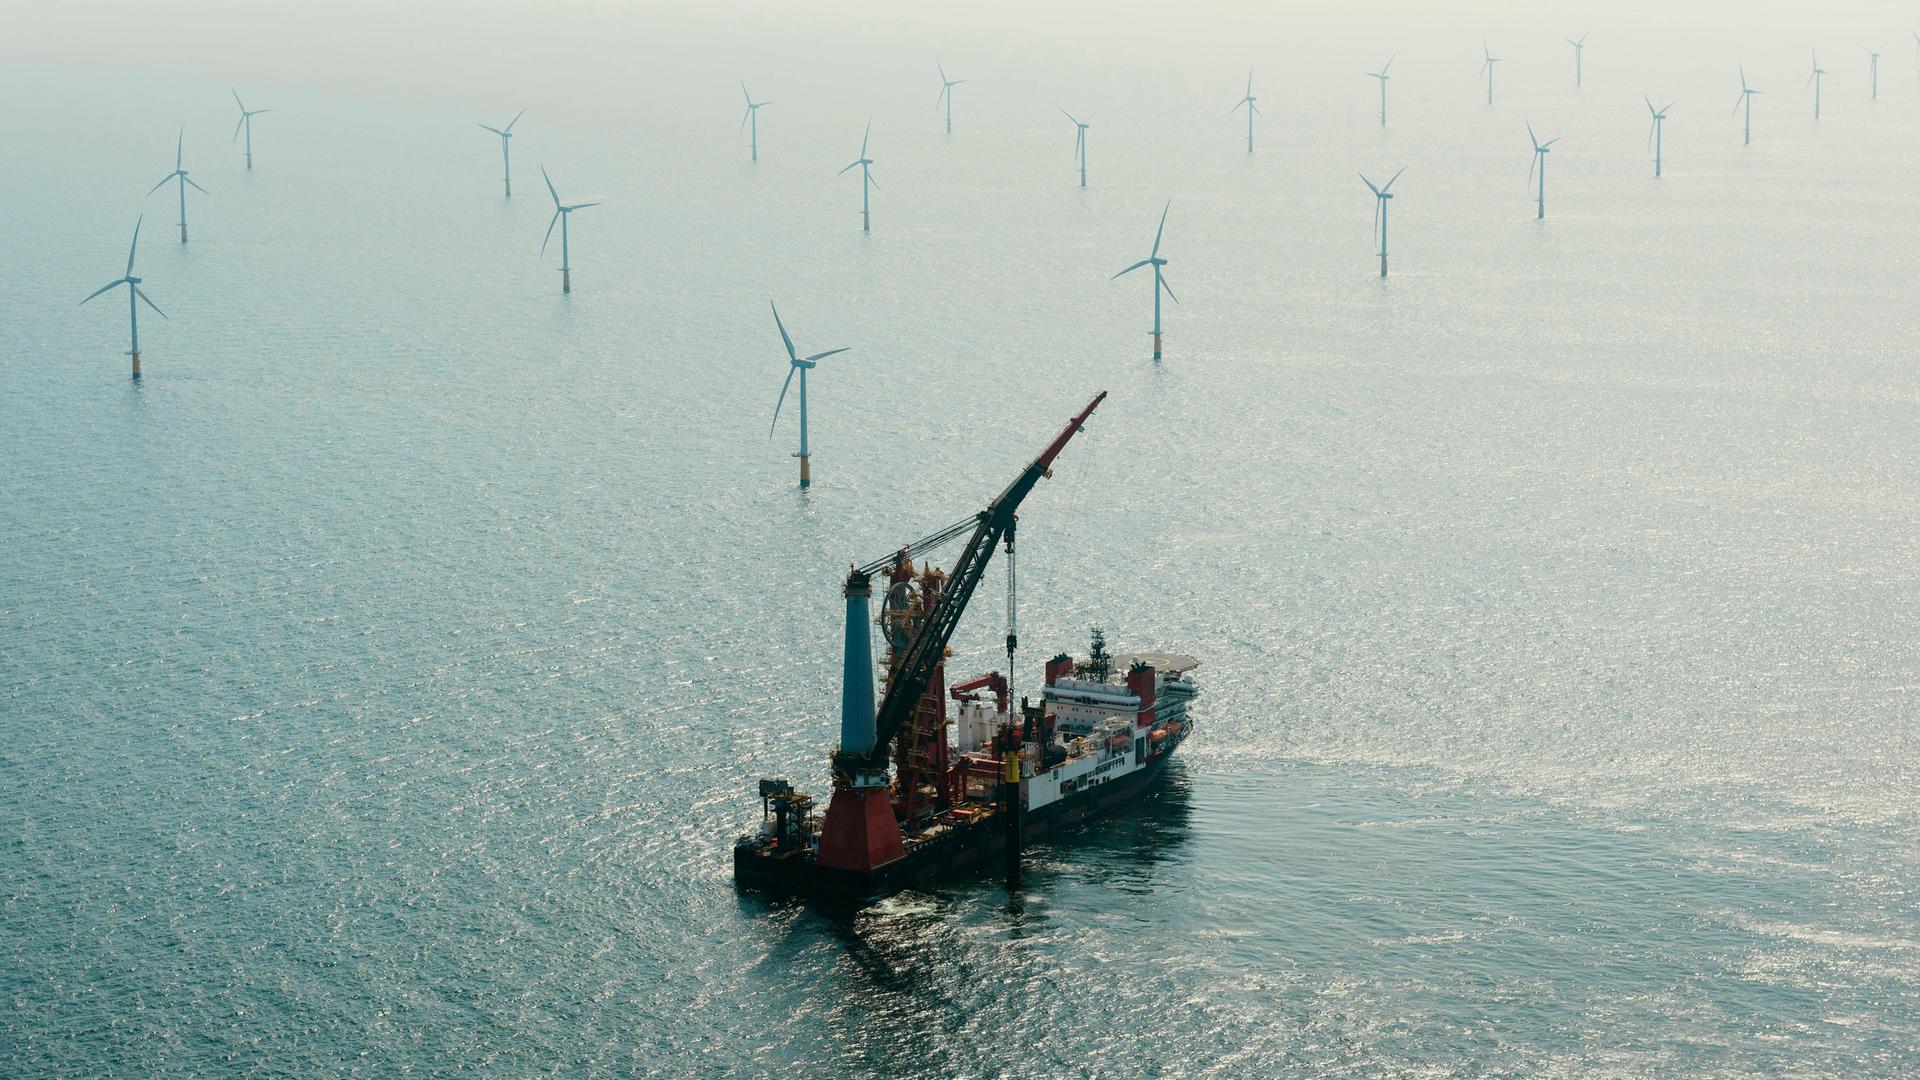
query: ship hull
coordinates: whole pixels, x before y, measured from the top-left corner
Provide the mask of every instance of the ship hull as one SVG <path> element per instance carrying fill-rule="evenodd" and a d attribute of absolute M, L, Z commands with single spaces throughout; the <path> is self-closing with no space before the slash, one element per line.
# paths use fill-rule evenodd
<path fill-rule="evenodd" d="M 743 890 L 851 901 L 871 900 L 926 883 L 1004 869 L 1007 834 L 1005 819 L 998 811 L 963 826 L 949 826 L 937 836 L 909 839 L 907 855 L 866 872 L 819 866 L 807 851 L 772 854 L 743 839 L 734 849 L 735 886 Z M 1076 792 L 1022 814 L 1022 846 L 1098 818 L 1119 807 L 1136 801 L 1160 780 L 1184 732 L 1168 748 L 1149 761 L 1119 777 Z"/>

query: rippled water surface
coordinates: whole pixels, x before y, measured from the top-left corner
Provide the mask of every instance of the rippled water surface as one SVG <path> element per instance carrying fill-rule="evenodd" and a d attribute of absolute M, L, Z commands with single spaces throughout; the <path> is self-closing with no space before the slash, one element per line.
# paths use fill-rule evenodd
<path fill-rule="evenodd" d="M 1596 23 L 1577 93 L 1560 16 L 1497 5 L 1468 20 L 1378 10 L 1323 17 L 1050 9 L 876 19 L 788 9 L 20 7 L 0 61 L 0 494 L 0 1065 L 6 1076 L 250 1074 L 1249 1075 L 1901 1075 L 1920 1070 L 1920 365 L 1915 362 L 1920 81 L 1884 12 L 1838 12 L 1814 29 L 1767 11 L 1729 41 L 1708 12 Z M 1117 646 L 1180 649 L 1204 659 L 1196 738 L 1138 811 L 1032 852 L 1019 896 L 985 879 L 840 912 L 735 894 L 727 847 L 758 816 L 753 781 L 780 774 L 820 791 L 836 722 L 841 571 L 978 508 L 1096 390 L 1112 395 L 1022 512 L 1022 685 L 1099 623 Z M 852 345 L 813 373 L 814 489 L 796 490 L 791 418 L 766 435 L 785 362 L 766 300 L 776 299 L 803 352 Z M 77 301 L 117 272 L 141 211 L 143 286 L 171 318 L 142 320 L 144 380 L 126 378 L 123 303 Z M 1148 284 L 1108 275 L 1144 255 L 1167 197 L 1167 360 L 1147 360 Z M 1004 664 L 997 565 L 954 643 L 957 671 Z M 1359 179 L 1400 168 L 1391 281 L 1378 282 Z M 539 164 L 572 200 L 605 199 L 573 220 L 574 295 L 560 296 Z M 159 179 L 181 124 L 197 192 L 185 249 Z M 873 116 L 875 230 L 861 234 L 849 161 Z M 1527 120 L 1555 145 L 1543 224 L 1525 188 Z M 1644 92 L 1675 100 L 1659 183 L 1644 158 Z M 1088 190 L 1074 186 L 1060 105 L 1093 112 Z M 1738 59 L 1764 89 L 1749 149 L 1727 115 Z M 231 145 L 230 81 L 261 106 L 250 175 Z M 767 99 L 757 166 L 735 132 L 739 76 Z M 1228 110 L 1252 61 L 1264 111 L 1255 155 Z M 1809 37 L 1832 57 L 1824 120 L 1799 93 Z M 499 198 L 496 126 L 520 107 L 513 200 Z M 1508 58 L 1492 108 L 1472 80 L 1483 29 Z M 1379 129 L 1368 71 L 1396 49 L 1393 127 Z M 948 138 L 931 110 L 937 57 L 963 84 Z M 1885 42 L 1880 102 L 1866 101 L 1861 44 Z"/>

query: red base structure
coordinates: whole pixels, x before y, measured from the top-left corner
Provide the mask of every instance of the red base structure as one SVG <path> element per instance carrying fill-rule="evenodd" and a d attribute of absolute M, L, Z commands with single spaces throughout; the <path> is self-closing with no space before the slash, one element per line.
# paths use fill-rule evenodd
<path fill-rule="evenodd" d="M 867 872 L 904 857 L 903 839 L 887 789 L 883 787 L 857 789 L 837 789 L 832 796 L 821 833 L 817 864 L 823 867 Z"/>

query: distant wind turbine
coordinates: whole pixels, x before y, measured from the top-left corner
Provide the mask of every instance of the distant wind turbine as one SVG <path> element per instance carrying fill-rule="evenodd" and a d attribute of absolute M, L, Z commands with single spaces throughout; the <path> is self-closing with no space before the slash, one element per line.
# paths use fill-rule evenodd
<path fill-rule="evenodd" d="M 1361 178 L 1376 197 L 1375 231 L 1379 239 L 1380 275 L 1383 280 L 1388 276 L 1387 215 L 1387 202 L 1394 197 L 1390 191 L 1393 184 L 1405 170 L 1405 167 L 1398 171 L 1383 185 L 1377 187 L 1361 173 Z"/>
<path fill-rule="evenodd" d="M 1387 122 L 1387 81 L 1390 77 L 1387 73 L 1397 53 L 1392 55 L 1379 72 L 1365 73 L 1379 81 L 1380 97 L 1380 126 L 1385 126 Z"/>
<path fill-rule="evenodd" d="M 230 87 L 241 114 L 233 137 L 238 138 L 244 128 L 245 134 L 245 163 L 248 170 L 252 170 L 251 139 L 251 120 L 254 116 L 274 111 L 270 109 L 260 109 L 248 110 L 237 93 L 237 89 Z"/>
<path fill-rule="evenodd" d="M 136 222 L 125 273 L 122 278 L 111 281 L 81 301 L 81 305 L 102 294 L 122 285 L 129 287 L 131 341 L 129 353 L 131 360 L 132 378 L 139 379 L 141 374 L 137 319 L 138 301 L 144 301 L 158 314 L 165 318 L 164 314 L 139 287 L 142 279 L 133 275 L 135 255 L 142 216 Z"/>
<path fill-rule="evenodd" d="M 797 371 L 799 375 L 799 407 L 800 413 L 799 450 L 794 456 L 800 460 L 800 486 L 804 489 L 810 487 L 810 455 L 808 437 L 807 372 L 816 366 L 817 360 L 846 351 L 851 347 L 834 348 L 802 358 L 798 356 L 792 341 L 778 315 L 777 308 L 770 300 L 770 305 L 790 360 L 790 368 L 775 409 L 769 435 L 771 439 L 777 427 L 777 421 L 784 399 Z"/>
<path fill-rule="evenodd" d="M 1253 153 L 1254 117 L 1258 112 L 1256 98 L 1252 93 L 1252 68 L 1250 68 L 1248 78 L 1246 95 L 1231 109 L 1230 113 L 1238 110 L 1243 107 L 1247 108 L 1247 153 Z"/>
<path fill-rule="evenodd" d="M 745 129 L 751 126 L 750 144 L 751 150 L 751 160 L 757 162 L 757 110 L 773 103 L 772 101 L 754 102 L 743 81 L 742 88 L 746 104 L 746 110 L 744 114 L 741 127 Z"/>
<path fill-rule="evenodd" d="M 1819 66 L 1817 58 L 1817 50 L 1812 50 L 1812 67 L 1808 82 L 1814 91 L 1814 119 L 1819 120 L 1821 113 L 1821 81 L 1826 72 Z"/>
<path fill-rule="evenodd" d="M 835 175 L 843 175 L 857 166 L 862 170 L 862 210 L 863 232 L 870 232 L 870 202 L 869 197 L 870 189 L 877 189 L 877 182 L 872 180 L 870 170 L 873 162 L 867 155 L 871 124 L 870 120 L 863 135 L 862 147 L 859 157 Z"/>
<path fill-rule="evenodd" d="M 1483 50 L 1484 60 L 1482 72 L 1486 80 L 1487 88 L 1487 104 L 1491 105 L 1493 101 L 1494 65 L 1503 59 L 1492 57 L 1483 38 Z"/>
<path fill-rule="evenodd" d="M 562 204 L 550 178 L 542 165 L 541 170 L 556 209 L 543 241 L 541 252 L 543 256 L 555 225 L 559 224 L 562 235 L 562 257 L 563 293 L 570 294 L 570 256 L 568 222 L 571 212 L 588 207 L 600 205 L 598 201 L 573 204 Z"/>
<path fill-rule="evenodd" d="M 1153 306 L 1154 310 L 1153 339 L 1153 359 L 1158 360 L 1162 358 L 1162 327 L 1160 295 L 1162 291 L 1177 303 L 1177 298 L 1165 281 L 1162 269 L 1169 261 L 1158 256 L 1166 218 L 1170 205 L 1170 198 L 1163 213 L 1149 257 L 1133 264 L 1114 275 L 1114 279 L 1143 267 L 1152 266 L 1154 278 Z"/>
<path fill-rule="evenodd" d="M 1526 128 L 1533 145 L 1533 159 L 1534 165 L 1530 167 L 1529 180 L 1532 180 L 1536 166 L 1539 175 L 1538 186 L 1538 205 L 1537 220 L 1544 220 L 1544 159 L 1550 148 L 1561 137 L 1555 137 L 1542 144 L 1533 133 L 1529 123 Z"/>
<path fill-rule="evenodd" d="M 190 185 L 204 194 L 207 190 L 190 179 L 188 172 L 183 166 L 183 128 L 177 138 L 176 155 L 176 167 L 174 171 L 163 178 L 150 190 L 149 195 L 159 190 L 169 182 L 177 180 L 179 184 L 180 228 L 180 243 L 187 244 L 188 234 L 186 211 L 185 188 Z"/>
<path fill-rule="evenodd" d="M 526 110 L 524 107 L 504 128 L 496 128 L 483 124 L 476 125 L 500 137 L 503 156 L 503 184 L 506 197 L 511 198 L 510 142 L 513 127 Z"/>
<path fill-rule="evenodd" d="M 1743 64 L 1739 68 L 1740 74 L 1741 88 L 1740 95 L 1736 101 L 1733 112 L 1738 114 L 1744 106 L 1745 110 L 1743 145 L 1750 145 L 1751 137 L 1751 96 L 1764 93 L 1750 87 L 1745 80 Z"/>
<path fill-rule="evenodd" d="M 1583 53 L 1584 43 L 1591 31 L 1583 33 L 1578 39 L 1569 38 L 1565 39 L 1574 48 L 1576 57 L 1576 87 L 1583 85 Z"/>
<path fill-rule="evenodd" d="M 1079 186 L 1084 189 L 1087 185 L 1086 180 L 1086 132 L 1090 125 L 1091 115 L 1088 122 L 1082 122 L 1062 108 L 1063 114 L 1076 125 L 1077 131 L 1074 152 L 1077 160 L 1080 177 Z"/>
<path fill-rule="evenodd" d="M 1661 108 L 1655 109 L 1650 96 L 1643 95 L 1650 112 L 1649 148 L 1653 151 L 1656 179 L 1662 176 L 1662 130 L 1667 111 L 1672 107 L 1673 103 Z"/>
<path fill-rule="evenodd" d="M 1867 49 L 1870 59 L 1870 83 L 1872 100 L 1877 100 L 1877 69 L 1880 53 Z"/>
<path fill-rule="evenodd" d="M 945 129 L 947 134 L 951 134 L 952 126 L 952 87 L 968 81 L 964 79 L 958 80 L 949 79 L 946 75 L 942 66 L 937 62 L 936 66 L 943 84 L 939 95 L 936 101 L 936 108 L 940 107 L 943 101 L 945 105 Z"/>

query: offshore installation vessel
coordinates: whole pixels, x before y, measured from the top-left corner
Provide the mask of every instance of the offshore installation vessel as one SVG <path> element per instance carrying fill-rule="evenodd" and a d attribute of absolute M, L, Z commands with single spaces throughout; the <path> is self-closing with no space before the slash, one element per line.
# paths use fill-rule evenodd
<path fill-rule="evenodd" d="M 1023 844 L 1137 797 L 1160 776 L 1173 752 L 1192 730 L 1187 708 L 1197 693 L 1191 657 L 1165 653 L 1110 654 L 1098 628 L 1085 659 L 1058 654 L 1047 662 L 1040 704 L 1023 697 L 1015 710 L 1008 678 L 995 670 L 947 686 L 948 643 L 996 548 L 1005 545 L 1008 582 L 1006 646 L 1010 673 L 1017 644 L 1015 555 L 1016 509 L 1106 395 L 1102 391 L 986 509 L 849 573 L 844 584 L 846 607 L 840 742 L 831 755 L 832 793 L 824 814 L 818 814 L 813 797 L 780 778 L 760 780 L 761 824 L 734 845 L 735 882 L 740 888 L 854 900 L 875 898 L 936 877 L 999 865 L 1017 883 Z M 948 572 L 914 561 L 963 536 L 967 542 Z M 871 628 L 878 625 L 885 649 L 880 676 L 885 688 L 877 707 Z M 876 584 L 883 594 L 877 619 L 871 610 Z"/>

